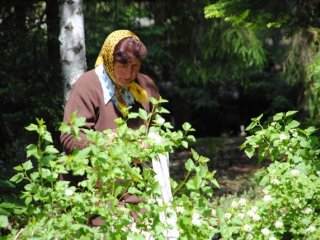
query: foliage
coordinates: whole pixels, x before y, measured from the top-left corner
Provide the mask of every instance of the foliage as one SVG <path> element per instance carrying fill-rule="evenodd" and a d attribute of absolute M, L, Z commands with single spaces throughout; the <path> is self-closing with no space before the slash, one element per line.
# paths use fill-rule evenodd
<path fill-rule="evenodd" d="M 59 90 L 59 79 L 51 80 L 49 61 L 51 60 L 52 56 L 48 56 L 47 42 L 48 43 L 47 35 L 50 34 L 48 30 L 45 26 L 46 23 L 44 17 L 46 9 L 43 1 L 36 3 L 32 1 L 23 4 L 14 1 L 8 2 L 3 6 L 1 26 L 3 36 L 0 43 L 1 44 L 2 68 L 0 72 L 1 84 L 0 96 L 3 100 L 1 103 L 1 109 L 7 110 L 2 112 L 7 123 L 15 123 L 21 126 L 25 126 L 25 122 L 30 122 L 35 115 L 51 116 L 52 122 L 60 123 L 61 109 L 59 107 L 63 101 L 59 100 L 57 93 L 52 92 L 52 89 Z M 11 15 L 7 15 L 10 11 L 7 9 L 13 9 Z M 10 126 L 11 131 L 16 128 Z M 57 107 L 52 110 L 52 105 Z M 13 22 L 10 18 L 14 18 Z M 19 130 L 18 134 L 22 134 Z M 14 111 L 9 110 L 14 109 Z"/>
<path fill-rule="evenodd" d="M 290 86 L 296 86 L 298 94 L 297 101 L 297 107 L 304 113 L 307 123 L 318 126 L 319 122 L 319 117 L 317 108 L 319 100 L 317 86 L 317 68 L 319 56 L 318 52 L 319 48 L 318 42 L 320 41 L 319 29 L 309 27 L 309 28 L 300 30 L 289 40 L 290 44 L 290 48 L 287 53 L 283 63 L 283 68 L 282 79 L 283 77 Z"/>
<path fill-rule="evenodd" d="M 181 239 L 207 239 L 214 234 L 213 221 L 211 214 L 212 206 L 208 200 L 213 195 L 212 185 L 218 186 L 214 176 L 214 172 L 209 172 L 206 163 L 208 159 L 199 155 L 193 150 L 193 156 L 185 163 L 186 173 L 186 178 L 180 183 L 171 178 L 174 196 L 172 203 L 164 203 L 161 199 L 159 184 L 151 167 L 152 160 L 157 159 L 159 155 L 171 152 L 178 147 L 188 147 L 189 142 L 195 142 L 194 137 L 190 134 L 193 130 L 190 124 L 184 123 L 183 130 L 173 131 L 171 125 L 162 118 L 160 114 L 168 112 L 163 107 L 159 107 L 149 114 L 140 109 L 139 113 L 130 113 L 128 119 L 140 117 L 148 123 L 135 130 L 128 128 L 125 120 L 116 119 L 117 127 L 115 131 L 109 130 L 98 132 L 91 130 L 81 129 L 85 119 L 72 116 L 71 125 L 62 124 L 60 129 L 77 137 L 80 130 L 85 132 L 90 145 L 82 150 L 75 150 L 69 155 L 59 152 L 52 144 L 52 138 L 43 120 L 37 120 L 37 124 L 32 124 L 27 127 L 28 131 L 36 132 L 39 136 L 38 142 L 27 146 L 27 161 L 15 167 L 17 173 L 11 178 L 12 182 L 25 184 L 21 196 L 25 203 L 25 208 L 21 216 L 26 220 L 26 225 L 20 225 L 16 223 L 10 235 L 20 239 L 39 238 L 51 239 L 55 238 L 68 239 L 72 238 L 81 239 L 98 239 L 102 233 L 106 239 L 145 239 L 146 235 L 151 235 L 158 239 L 164 239 L 164 233 L 175 225 L 175 213 L 178 218 L 177 224 Z M 77 184 L 73 184 L 69 181 L 59 179 L 59 175 L 69 173 L 82 179 Z M 136 205 L 123 202 L 128 192 L 144 200 Z M 98 215 L 106 223 L 99 227 L 90 227 L 90 218 Z M 167 219 L 172 219 L 167 224 L 159 220 L 161 214 L 165 214 Z M 1 215 L 1 222 L 2 227 L 8 223 L 6 215 Z M 133 212 L 137 214 L 136 220 L 129 216 Z M 154 104 L 165 102 L 152 99 Z"/>
<path fill-rule="evenodd" d="M 316 95 L 317 89 L 314 85 L 314 77 L 311 77 L 312 74 L 307 74 L 310 70 L 310 65 L 314 65 L 317 60 L 317 54 L 319 50 L 319 13 L 320 3 L 312 1 L 278 1 L 265 1 L 265 2 L 241 0 L 242 1 L 228 0 L 219 0 L 212 4 L 205 7 L 204 11 L 207 18 L 219 19 L 231 23 L 235 26 L 241 26 L 245 28 L 267 32 L 272 32 L 272 30 L 266 30 L 266 28 L 278 28 L 282 35 L 280 42 L 283 46 L 287 45 L 281 55 L 286 56 L 281 60 L 276 61 L 272 52 L 269 60 L 282 65 L 281 73 L 278 78 L 281 81 L 286 81 L 288 87 L 295 90 L 295 102 L 291 101 L 303 114 L 309 118 L 309 122 L 314 125 L 318 124 L 317 113 L 318 99 Z M 284 92 L 280 95 L 271 96 L 275 100 L 271 107 L 286 105 L 290 106 L 289 99 Z M 272 38 L 268 37 L 269 41 Z"/>
<path fill-rule="evenodd" d="M 253 157 L 256 152 L 260 160 L 270 159 L 272 162 L 267 168 L 260 170 L 257 174 L 257 179 L 263 191 L 255 193 L 259 196 L 252 199 L 243 197 L 228 197 L 224 206 L 217 209 L 217 218 L 220 223 L 219 228 L 222 239 L 317 239 L 320 233 L 319 231 L 320 221 L 319 215 L 320 207 L 320 185 L 319 138 L 316 134 L 316 130 L 313 126 L 305 129 L 299 128 L 300 123 L 292 118 L 296 111 L 291 111 L 284 113 L 279 113 L 273 116 L 272 120 L 264 126 L 260 123 L 262 115 L 253 119 L 252 123 L 247 127 L 247 130 L 254 131 L 254 135 L 249 136 L 241 146 L 249 157 Z"/>
<path fill-rule="evenodd" d="M 207 18 L 221 18 L 236 25 L 241 24 L 251 28 L 257 28 L 274 27 L 278 28 L 281 27 L 291 34 L 297 30 L 308 26 L 319 27 L 319 23 L 318 21 L 320 4 L 315 1 L 303 1 L 303 4 L 300 0 L 292 1 L 266 1 L 234 0 L 218 0 L 212 4 L 205 7 L 205 14 Z"/>
<path fill-rule="evenodd" d="M 185 164 L 186 178 L 180 182 L 171 179 L 174 197 L 170 204 L 164 204 L 160 200 L 160 190 L 153 171 L 150 167 L 152 160 L 179 147 L 187 148 L 195 139 L 190 134 L 193 130 L 190 124 L 184 123 L 183 130 L 173 131 L 170 123 L 166 122 L 160 114 L 168 112 L 162 106 L 155 110 L 154 116 L 141 110 L 137 113 L 129 113 L 129 119 L 139 117 L 145 120 L 147 125 L 135 130 L 128 128 L 125 120 L 117 119 L 117 127 L 115 131 L 107 130 L 103 132 L 81 129 L 85 119 L 73 117 L 70 125 L 62 124 L 60 129 L 77 137 L 79 131 L 85 131 L 90 144 L 87 148 L 76 150 L 71 155 L 65 155 L 53 147 L 51 134 L 47 131 L 43 120 L 37 120 L 38 125 L 32 124 L 27 127 L 28 131 L 36 132 L 39 136 L 38 142 L 27 147 L 27 161 L 16 167 L 17 174 L 11 178 L 12 182 L 23 183 L 24 187 L 21 196 L 25 203 L 23 209 L 20 204 L 0 203 L 0 225 L 5 228 L 14 217 L 9 213 L 19 214 L 18 221 L 14 221 L 13 229 L 8 237 L 15 237 L 25 239 L 32 237 L 89 239 L 98 238 L 103 234 L 106 238 L 119 239 L 127 238 L 143 239 L 151 235 L 164 240 L 164 233 L 175 225 L 167 224 L 159 221 L 160 215 L 165 213 L 169 219 L 176 214 L 181 239 L 209 239 L 213 237 L 225 239 L 315 239 L 319 234 L 320 186 L 319 138 L 316 127 L 300 128 L 300 123 L 292 118 L 298 112 L 292 111 L 277 114 L 264 124 L 261 123 L 262 115 L 252 119 L 252 123 L 245 129 L 255 133 L 248 137 L 241 147 L 249 157 L 257 156 L 260 161 L 271 160 L 271 164 L 258 172 L 256 176 L 260 186 L 252 195 L 228 196 L 212 201 L 213 187 L 219 186 L 214 177 L 214 172 L 209 172 L 205 162 L 209 160 L 192 150 L 192 157 Z M 126 192 L 147 200 L 135 205 L 122 203 Z M 74 185 L 69 181 L 59 179 L 59 175 L 69 173 L 82 178 Z M 105 224 L 98 228 L 90 227 L 90 218 L 98 215 L 104 220 Z M 134 212 L 138 215 L 135 221 L 130 217 L 130 212 Z M 143 169 L 139 168 L 139 164 L 144 165 Z M 148 212 L 140 212 L 142 208 Z M 153 98 L 153 103 L 158 104 Z"/>
<path fill-rule="evenodd" d="M 183 78 L 187 78 L 190 84 L 200 84 L 204 86 L 211 82 L 218 82 L 220 83 L 234 81 L 243 81 L 249 78 L 251 73 L 252 74 L 256 72 L 264 67 L 266 60 L 265 52 L 261 42 L 257 37 L 253 31 L 239 27 L 237 28 L 233 28 L 229 25 L 222 22 L 215 22 L 209 25 L 200 30 L 208 32 L 205 35 L 202 31 L 203 37 L 197 40 L 197 48 L 200 48 L 188 62 L 182 62 L 178 67 L 184 70 Z M 207 45 L 207 48 L 202 48 L 199 46 L 204 46 Z M 215 38 L 215 42 L 211 40 Z"/>
<path fill-rule="evenodd" d="M 204 17 L 202 9 L 211 2 L 207 0 L 192 0 L 176 2 L 168 1 L 155 2 L 151 1 L 111 1 L 95 0 L 90 2 L 84 1 L 87 62 L 90 70 L 93 66 L 102 44 L 108 33 L 118 28 L 128 28 L 137 33 L 148 48 L 148 56 L 142 67 L 142 72 L 147 73 L 156 81 L 163 96 L 171 101 L 172 105 L 168 106 L 178 127 L 185 121 L 197 124 L 198 134 L 212 135 L 210 131 L 202 130 L 202 126 L 206 125 L 202 112 L 206 112 L 214 117 L 219 110 L 223 116 L 226 111 L 223 107 L 224 103 L 220 93 L 225 86 L 233 85 L 241 92 L 240 96 L 245 95 L 252 90 L 249 83 L 256 83 L 256 75 L 259 74 L 260 80 L 269 83 L 269 79 L 264 78 L 263 71 L 268 59 L 263 43 L 257 33 L 239 26 L 233 27 L 230 23 L 226 23 L 219 20 L 209 21 Z M 54 134 L 62 116 L 63 96 L 59 65 L 59 45 L 58 36 L 59 30 L 58 13 L 53 11 L 59 4 L 55 1 L 28 1 L 22 4 L 15 0 L 9 0 L 2 6 L 0 28 L 2 36 L 1 40 L 1 54 L 3 61 L 2 69 L 0 73 L 1 83 L 0 95 L 4 100 L 0 103 L 2 117 L 14 145 L 19 147 L 29 140 L 22 127 L 33 120 L 33 116 L 38 116 L 46 120 L 48 129 Z M 0 153 L 5 161 L 13 157 Z M 142 24 L 143 19 L 148 24 Z M 58 140 L 58 135 L 53 137 Z M 252 113 L 242 113 L 248 115 Z"/>
<path fill-rule="evenodd" d="M 308 79 L 309 80 L 308 84 L 309 86 L 307 94 L 306 92 L 307 100 L 307 104 L 309 111 L 309 117 L 313 123 L 319 125 L 320 119 L 320 109 L 318 104 L 314 104 L 319 102 L 320 100 L 320 58 L 319 54 L 317 54 L 315 62 L 307 69 Z"/>
<path fill-rule="evenodd" d="M 0 139 L 1 137 L 0 159 L 4 161 L 7 166 L 18 163 L 23 157 L 22 151 L 29 136 L 26 136 L 23 126 L 25 126 L 33 120 L 35 116 L 41 116 L 46 119 L 51 119 L 47 127 L 51 130 L 55 129 L 62 117 L 62 86 L 59 77 L 59 70 L 55 63 L 56 52 L 51 44 L 53 37 L 53 27 L 51 23 L 56 19 L 48 17 L 49 12 L 44 1 L 23 1 L 12 0 L 8 1 L 2 1 L 0 16 L 0 32 L 1 36 L 0 41 L 1 68 L 0 73 L 0 97 L 2 100 L 0 104 Z M 7 134 L 3 134 L 2 129 L 6 129 Z M 57 40 L 57 36 L 53 40 Z"/>
<path fill-rule="evenodd" d="M 142 66 L 141 71 L 152 77 L 158 85 L 161 95 L 170 101 L 169 109 L 175 120 L 175 125 L 179 128 L 184 121 L 190 122 L 194 125 L 199 121 L 199 126 L 205 125 L 198 114 L 205 111 L 213 115 L 222 104 L 219 97 L 221 86 L 232 84 L 243 87 L 245 81 L 250 81 L 252 76 L 261 71 L 266 63 L 266 55 L 262 43 L 253 31 L 239 27 L 234 29 L 230 24 L 226 24 L 220 21 L 209 21 L 205 19 L 201 10 L 210 1 L 206 0 L 197 1 L 191 0 L 180 2 L 164 1 L 158 2 L 142 1 L 113 1 L 109 2 L 96 0 L 92 2 L 84 2 L 87 56 L 88 66 L 92 68 L 102 44 L 109 32 L 121 28 L 128 28 L 137 33 L 148 49 L 148 55 Z M 198 127 L 197 135 L 201 134 L 202 128 Z M 190 5 L 195 6 L 190 9 Z"/>
<path fill-rule="evenodd" d="M 239 81 L 249 78 L 252 73 L 262 69 L 265 63 L 265 53 L 261 43 L 253 31 L 239 27 L 234 29 L 232 26 L 221 21 L 206 21 L 195 8 L 194 10 L 189 9 L 189 18 L 178 20 L 174 22 L 174 37 L 176 38 L 180 35 L 190 30 L 191 38 L 174 42 L 171 47 L 171 51 L 176 57 L 175 62 L 177 67 L 174 73 L 181 79 L 185 79 L 181 83 L 189 87 L 198 88 L 194 93 L 200 96 L 196 98 L 201 99 L 201 94 L 197 94 L 197 90 L 212 84 L 222 84 L 226 82 Z M 185 58 L 185 50 L 191 46 L 193 51 Z M 193 22 L 193 18 L 199 18 L 199 22 Z M 214 91 L 210 98 L 214 99 L 216 94 Z M 200 6 L 206 2 L 203 2 Z"/>

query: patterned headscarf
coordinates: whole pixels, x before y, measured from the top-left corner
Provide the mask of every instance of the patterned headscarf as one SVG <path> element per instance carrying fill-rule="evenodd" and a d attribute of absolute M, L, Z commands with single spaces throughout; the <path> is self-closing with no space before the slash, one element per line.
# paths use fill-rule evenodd
<path fill-rule="evenodd" d="M 113 57 L 115 48 L 120 41 L 125 38 L 133 38 L 139 41 L 140 40 L 135 34 L 128 30 L 116 30 L 110 34 L 106 39 L 103 45 L 95 64 L 95 68 L 101 64 L 103 64 L 105 70 L 108 75 L 115 84 L 115 90 L 117 105 L 122 114 L 125 116 L 127 115 L 126 109 L 127 105 L 123 98 L 122 87 L 118 85 L 115 77 L 114 68 L 114 61 Z M 133 82 L 128 85 L 128 89 L 136 101 L 143 103 L 148 100 L 148 94 L 137 82 Z"/>

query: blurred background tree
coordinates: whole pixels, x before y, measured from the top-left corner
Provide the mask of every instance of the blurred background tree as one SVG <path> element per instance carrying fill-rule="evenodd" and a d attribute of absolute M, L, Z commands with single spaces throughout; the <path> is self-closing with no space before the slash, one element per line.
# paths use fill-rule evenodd
<path fill-rule="evenodd" d="M 62 110 L 63 94 L 60 73 L 60 66 L 59 43 L 58 39 L 59 29 L 58 5 L 57 1 L 38 1 L 34 0 L 28 1 L 11 0 L 7 1 L 1 0 L 0 25 L 0 59 L 1 63 L 0 72 L 0 95 L 1 101 L 0 105 L 1 123 L 1 144 L 0 151 L 1 169 L 4 173 L 9 174 L 9 170 L 19 161 L 23 160 L 25 154 L 24 149 L 25 145 L 28 141 L 28 137 L 24 129 L 28 122 L 34 122 L 36 117 L 43 117 L 49 124 L 50 130 L 57 131 L 56 125 L 61 121 Z"/>
<path fill-rule="evenodd" d="M 219 136 L 223 134 L 238 135 L 241 125 L 247 126 L 251 118 L 263 113 L 267 115 L 291 109 L 299 109 L 303 118 L 318 123 L 320 114 L 319 93 L 319 58 L 317 54 L 319 46 L 319 1 L 268 1 L 230 0 L 212 1 L 204 0 L 168 1 L 133 1 L 123 0 L 111 1 L 94 0 L 83 2 L 86 46 L 86 56 L 88 69 L 93 68 L 96 58 L 107 35 L 114 30 L 123 28 L 130 29 L 138 35 L 148 48 L 148 56 L 141 71 L 150 75 L 157 82 L 162 96 L 170 101 L 166 107 L 171 111 L 170 119 L 178 129 L 183 121 L 189 121 L 196 129 L 196 136 Z M 54 133 L 55 143 L 59 147 L 57 127 L 62 119 L 63 109 L 63 81 L 61 75 L 59 47 L 59 8 L 58 1 L 51 0 L 41 1 L 0 0 L 0 54 L 1 58 L 0 77 L 0 135 L 0 168 L 5 171 L 24 158 L 24 146 L 30 140 L 24 128 L 37 117 L 45 119 L 50 131 Z"/>
<path fill-rule="evenodd" d="M 319 74 L 320 20 L 320 1 L 314 0 L 269 1 L 231 0 L 218 0 L 205 7 L 205 16 L 208 18 L 219 19 L 228 22 L 234 26 L 242 26 L 251 30 L 264 32 L 264 39 L 269 47 L 270 53 L 269 59 L 271 60 L 273 65 L 281 70 L 277 75 L 278 80 L 284 82 L 290 89 L 294 89 L 295 93 L 291 102 L 295 104 L 292 106 L 297 108 L 305 121 L 318 127 L 320 118 L 319 103 Z M 280 105 L 290 106 L 288 100 L 282 94 L 275 97 L 275 101 L 271 105 L 271 109 L 276 109 Z"/>

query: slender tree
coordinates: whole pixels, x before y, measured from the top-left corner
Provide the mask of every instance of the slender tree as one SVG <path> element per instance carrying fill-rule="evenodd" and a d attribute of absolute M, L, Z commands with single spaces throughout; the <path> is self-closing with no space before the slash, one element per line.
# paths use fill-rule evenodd
<path fill-rule="evenodd" d="M 62 69 L 62 76 L 64 83 L 64 93 L 65 99 L 67 99 L 69 90 L 79 77 L 85 71 L 87 67 L 85 53 L 85 42 L 84 27 L 83 4 L 82 0 L 65 0 L 61 1 L 59 10 L 60 16 L 60 34 L 59 38 L 60 42 L 60 50 Z"/>

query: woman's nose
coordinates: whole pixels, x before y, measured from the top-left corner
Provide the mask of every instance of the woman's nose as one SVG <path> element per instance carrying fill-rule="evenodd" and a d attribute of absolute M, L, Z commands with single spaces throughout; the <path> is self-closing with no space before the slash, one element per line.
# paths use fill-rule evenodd
<path fill-rule="evenodd" d="M 134 76 L 135 74 L 135 70 L 131 67 L 129 67 L 126 72 L 126 78 L 131 79 L 132 79 L 136 76 Z"/>
<path fill-rule="evenodd" d="M 122 78 L 127 80 L 127 79 L 131 78 L 132 73 L 131 75 L 131 70 L 128 66 L 128 68 L 123 69 L 121 73 L 121 76 Z"/>

